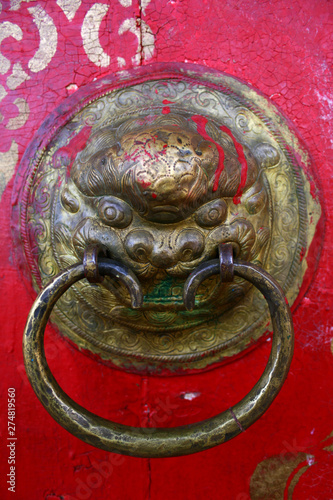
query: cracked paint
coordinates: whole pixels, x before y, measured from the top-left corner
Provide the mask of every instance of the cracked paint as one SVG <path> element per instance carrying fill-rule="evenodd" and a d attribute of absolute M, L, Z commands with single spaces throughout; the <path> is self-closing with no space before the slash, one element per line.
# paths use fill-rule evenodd
<path fill-rule="evenodd" d="M 74 19 L 76 12 L 79 8 L 81 4 L 81 0 L 57 0 L 57 3 L 59 6 L 63 11 L 65 15 L 70 22 Z"/>
<path fill-rule="evenodd" d="M 7 21 L 0 24 L 0 44 L 5 39 L 11 37 L 15 38 L 15 40 L 22 40 L 23 33 L 20 27 L 13 23 Z M 10 61 L 4 55 L 0 53 L 0 74 L 6 74 L 10 67 Z"/>
<path fill-rule="evenodd" d="M 9 90 L 14 90 L 18 87 L 25 81 L 30 79 L 30 77 L 23 69 L 20 63 L 15 63 L 12 68 L 12 72 L 8 77 L 6 81 L 6 84 Z"/>
<path fill-rule="evenodd" d="M 34 55 L 29 61 L 28 66 L 31 71 L 35 73 L 39 72 L 46 68 L 51 61 L 57 49 L 57 40 L 58 36 L 56 27 L 52 19 L 39 4 L 38 6 L 28 8 L 28 10 L 31 14 L 38 29 L 40 41 L 38 49 Z"/>
<path fill-rule="evenodd" d="M 110 62 L 110 56 L 105 53 L 99 41 L 99 33 L 100 25 L 109 8 L 109 6 L 105 4 L 95 3 L 89 10 L 84 19 L 82 26 L 81 33 L 84 49 L 90 61 L 98 66 L 105 67 L 109 66 Z"/>

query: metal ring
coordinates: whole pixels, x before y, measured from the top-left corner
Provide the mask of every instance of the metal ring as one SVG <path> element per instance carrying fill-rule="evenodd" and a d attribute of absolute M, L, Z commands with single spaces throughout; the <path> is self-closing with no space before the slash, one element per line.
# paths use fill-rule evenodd
<path fill-rule="evenodd" d="M 140 457 L 164 457 L 185 455 L 208 449 L 231 439 L 250 426 L 265 412 L 279 392 L 287 375 L 293 352 L 293 328 L 290 310 L 282 289 L 270 275 L 255 265 L 235 260 L 234 265 L 234 274 L 249 281 L 261 291 L 268 303 L 274 330 L 271 353 L 263 374 L 255 386 L 239 403 L 214 417 L 188 426 L 150 429 L 131 427 L 109 421 L 90 412 L 73 401 L 60 387 L 53 376 L 47 364 L 43 344 L 44 330 L 53 307 L 62 294 L 73 284 L 84 277 L 84 268 L 82 264 L 72 266 L 61 272 L 41 291 L 30 312 L 24 334 L 23 347 L 26 371 L 36 395 L 53 418 L 69 432 L 91 445 L 111 452 Z M 100 274 L 118 276 L 121 269 L 123 273 L 124 266 L 104 258 L 98 265 Z M 204 263 L 203 275 L 220 273 L 220 264 L 218 259 Z"/>
<path fill-rule="evenodd" d="M 233 249 L 232 243 L 227 243 L 225 244 L 221 243 L 218 248 L 219 250 L 220 272 L 221 280 L 223 282 L 232 282 L 234 277 Z"/>
<path fill-rule="evenodd" d="M 86 279 L 91 283 L 101 283 L 105 277 L 99 275 L 98 262 L 98 257 L 106 253 L 104 248 L 96 245 L 90 245 L 84 250 L 83 262 L 84 270 Z"/>

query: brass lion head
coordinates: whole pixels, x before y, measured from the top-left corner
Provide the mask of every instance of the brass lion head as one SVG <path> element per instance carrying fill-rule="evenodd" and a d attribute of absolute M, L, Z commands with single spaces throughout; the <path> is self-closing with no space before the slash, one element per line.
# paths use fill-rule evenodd
<path fill-rule="evenodd" d="M 85 147 L 77 156 L 68 173 L 68 179 L 61 195 L 61 202 L 66 211 L 73 214 L 71 225 L 72 243 L 75 254 L 81 259 L 87 244 L 101 244 L 111 257 L 121 260 L 137 274 L 145 291 L 145 310 L 179 309 L 183 308 L 181 298 L 183 281 L 200 262 L 216 256 L 219 243 L 232 242 L 236 256 L 248 260 L 263 260 L 269 236 L 269 224 L 267 207 L 269 196 L 259 164 L 247 145 L 241 143 L 225 125 L 219 126 L 202 116 L 188 116 L 170 114 L 129 119 L 116 128 L 106 127 L 92 134 Z M 243 295 L 248 285 L 239 280 L 222 288 L 215 276 L 202 286 L 198 293 L 198 308 L 211 303 L 209 307 L 225 308 L 230 302 Z M 127 292 L 116 287 L 110 280 L 103 285 L 122 303 L 128 304 Z"/>

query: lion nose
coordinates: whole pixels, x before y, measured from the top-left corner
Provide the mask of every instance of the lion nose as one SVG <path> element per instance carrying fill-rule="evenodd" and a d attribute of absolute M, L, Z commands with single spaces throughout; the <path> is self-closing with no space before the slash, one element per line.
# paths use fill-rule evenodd
<path fill-rule="evenodd" d="M 170 267 L 174 266 L 177 262 L 177 257 L 175 253 L 171 248 L 165 248 L 167 247 L 158 248 L 158 247 L 153 250 L 150 261 L 153 266 L 163 269 L 171 268 Z"/>
<path fill-rule="evenodd" d="M 178 185 L 176 178 L 168 177 L 157 181 L 154 186 L 155 190 L 159 193 L 164 194 L 162 195 L 167 196 L 177 191 Z"/>
<path fill-rule="evenodd" d="M 144 263 L 150 262 L 154 267 L 165 269 L 171 268 L 179 262 L 190 262 L 200 257 L 204 249 L 204 237 L 200 232 L 194 229 L 185 229 L 181 230 L 175 234 L 161 234 L 159 233 L 153 234 L 147 230 L 140 229 L 130 232 L 125 241 L 125 248 L 128 254 L 134 261 Z"/>

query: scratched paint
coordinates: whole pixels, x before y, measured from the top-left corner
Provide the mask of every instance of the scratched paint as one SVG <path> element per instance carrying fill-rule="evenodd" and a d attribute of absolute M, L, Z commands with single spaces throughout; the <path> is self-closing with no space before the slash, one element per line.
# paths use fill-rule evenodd
<path fill-rule="evenodd" d="M 190 118 L 197 124 L 197 130 L 200 135 L 206 140 L 214 143 L 218 151 L 219 157 L 219 161 L 214 175 L 213 192 L 215 192 L 218 188 L 220 178 L 221 174 L 224 169 L 224 151 L 222 146 L 216 142 L 210 137 L 206 131 L 206 127 L 208 120 L 204 117 L 199 115 L 195 115 Z"/>
<path fill-rule="evenodd" d="M 54 167 L 59 168 L 63 166 L 67 166 L 67 171 L 66 175 L 69 177 L 71 168 L 74 162 L 76 155 L 85 148 L 86 145 L 91 133 L 91 126 L 84 126 L 78 134 L 73 137 L 66 146 L 61 147 L 53 157 Z"/>

